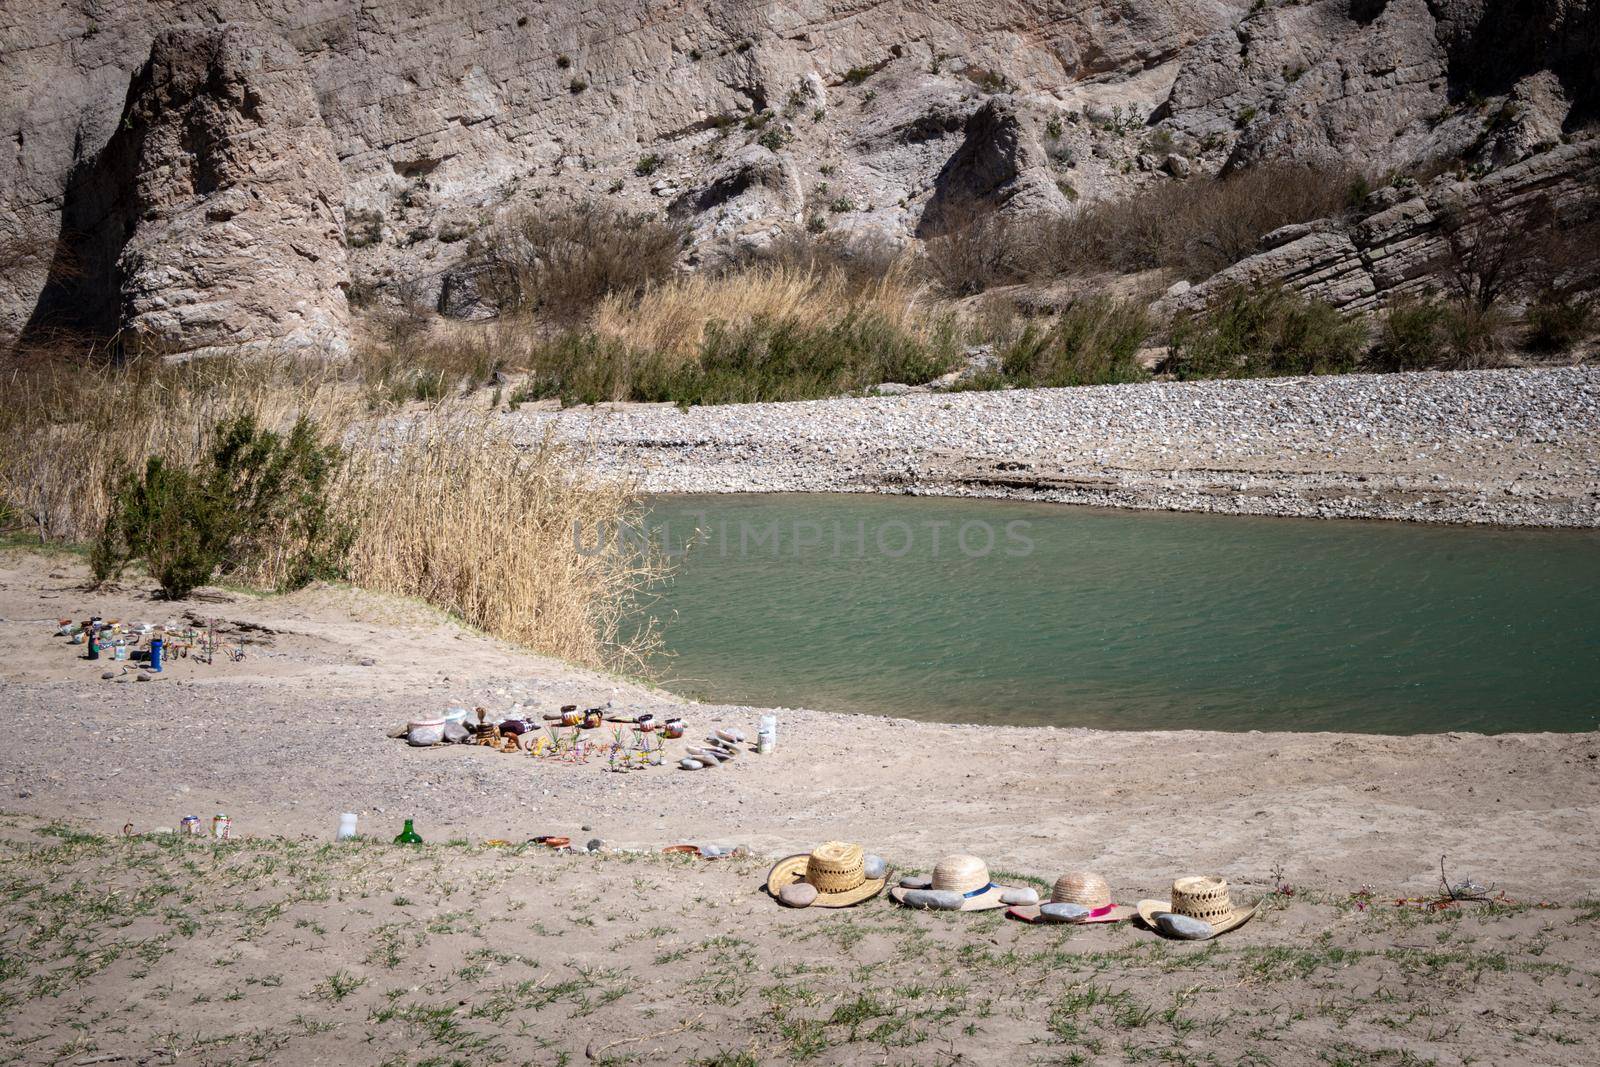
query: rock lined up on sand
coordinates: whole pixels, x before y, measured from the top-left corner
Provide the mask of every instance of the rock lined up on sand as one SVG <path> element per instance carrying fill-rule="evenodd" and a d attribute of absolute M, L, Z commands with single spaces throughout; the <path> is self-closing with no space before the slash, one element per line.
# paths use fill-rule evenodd
<path fill-rule="evenodd" d="M 913 875 L 906 875 L 899 881 L 899 887 L 907 889 L 928 889 L 931 885 L 931 877 L 927 876 Z"/>
<path fill-rule="evenodd" d="M 1023 887 L 1008 890 L 1001 895 L 1001 902 L 1008 905 L 1025 906 L 1031 906 L 1039 904 L 1039 896 L 1037 891 L 1031 888 Z"/>
<path fill-rule="evenodd" d="M 960 910 L 966 898 L 963 894 L 952 890 L 914 889 L 905 893 L 902 899 L 907 906 L 939 910 Z"/>
<path fill-rule="evenodd" d="M 1173 938 L 1192 940 L 1201 940 L 1210 938 L 1214 932 L 1212 926 L 1203 920 L 1174 913 L 1158 913 L 1153 916 L 1154 924 L 1159 931 Z"/>
<path fill-rule="evenodd" d="M 887 863 L 882 857 L 870 854 L 863 857 L 863 872 L 868 881 L 886 877 L 887 871 Z"/>
<path fill-rule="evenodd" d="M 778 896 L 779 902 L 789 907 L 800 908 L 808 907 L 817 900 L 819 893 L 816 887 L 806 882 L 800 881 L 783 887 L 779 891 Z"/>
<path fill-rule="evenodd" d="M 1069 923 L 1078 921 L 1087 916 L 1091 909 L 1079 904 L 1060 902 L 1052 902 L 1040 905 L 1040 918 L 1047 922 Z"/>
<path fill-rule="evenodd" d="M 703 769 L 704 765 L 701 761 L 691 758 L 684 758 L 679 761 L 679 767 L 686 770 L 694 770 Z"/>

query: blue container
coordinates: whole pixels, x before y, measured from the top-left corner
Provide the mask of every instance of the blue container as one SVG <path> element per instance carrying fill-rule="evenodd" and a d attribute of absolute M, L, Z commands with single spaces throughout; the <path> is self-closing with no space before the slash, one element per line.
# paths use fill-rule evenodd
<path fill-rule="evenodd" d="M 162 663 L 163 657 L 163 641 L 159 638 L 152 638 L 150 642 L 150 672 L 160 672 L 164 669 Z"/>

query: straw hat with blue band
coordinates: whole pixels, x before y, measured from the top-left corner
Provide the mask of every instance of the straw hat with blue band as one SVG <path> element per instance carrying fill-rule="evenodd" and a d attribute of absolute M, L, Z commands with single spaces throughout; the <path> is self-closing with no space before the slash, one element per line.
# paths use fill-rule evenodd
<path fill-rule="evenodd" d="M 935 866 L 926 889 L 958 894 L 963 898 L 960 906 L 951 910 L 972 911 L 998 908 L 1003 906 L 1002 896 L 1014 888 L 992 882 L 986 863 L 977 857 L 968 855 L 953 855 L 942 858 Z M 898 903 L 918 906 L 919 897 L 913 896 L 908 902 L 907 894 L 918 892 L 918 887 L 903 884 L 890 890 L 890 896 Z"/>

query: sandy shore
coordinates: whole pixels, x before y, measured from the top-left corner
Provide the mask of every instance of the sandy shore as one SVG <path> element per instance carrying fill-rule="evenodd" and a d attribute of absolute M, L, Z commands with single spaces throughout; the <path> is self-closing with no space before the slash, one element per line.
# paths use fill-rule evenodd
<path fill-rule="evenodd" d="M 715 724 L 752 728 L 759 709 L 686 703 L 656 690 L 523 654 L 411 604 L 330 586 L 270 599 L 212 591 L 185 603 L 156 603 L 140 585 L 88 594 L 76 560 L 0 554 L 0 708 L 12 726 L 1 762 L 0 1027 L 19 1062 L 119 1063 L 356 1062 L 990 1063 L 1125 1061 L 1371 1062 L 1373 1057 L 1566 1063 L 1600 1037 L 1591 1008 L 1600 936 L 1600 736 L 1143 733 L 956 726 L 782 709 L 779 750 L 700 772 L 660 767 L 623 774 L 465 747 L 416 750 L 386 736 L 392 725 L 459 700 L 499 709 L 597 703 L 685 715 L 697 734 Z M 908 912 L 880 899 L 844 912 L 783 911 L 760 890 L 768 861 L 832 837 L 859 840 L 903 871 L 960 849 L 984 855 L 999 878 L 1044 889 L 1065 868 L 1096 868 L 1124 901 L 1158 893 L 1182 873 L 1220 873 L 1264 913 L 1214 943 L 1165 942 L 1137 928 L 1032 928 L 1001 916 Z M 209 619 L 246 650 L 241 662 L 176 660 L 159 680 L 140 681 L 50 635 L 54 618 L 92 613 L 132 620 Z M 117 836 L 221 812 L 232 815 L 237 844 Z M 1497 902 L 1431 911 L 1398 899 L 1438 897 L 1441 855 L 1452 878 L 1493 886 Z M 751 859 L 713 863 L 645 852 L 678 842 L 749 845 Z M 543 832 L 605 842 L 594 855 L 560 855 L 522 841 Z M 346 809 L 374 840 L 347 847 L 327 844 Z M 412 816 L 430 844 L 415 853 L 384 843 Z"/>
<path fill-rule="evenodd" d="M 1120 507 L 1246 514 L 1557 526 L 1600 526 L 1600 367 L 1560 368 L 1181 383 L 838 399 L 803 403 L 737 405 L 679 410 L 668 405 L 618 405 L 562 411 L 528 406 L 505 417 L 525 440 L 535 441 L 552 428 L 560 438 L 591 445 L 600 469 L 638 476 L 647 491 L 668 493 L 870 491 L 1006 497 Z"/>
<path fill-rule="evenodd" d="M 1248 885 L 1264 885 L 1275 866 L 1297 883 L 1423 891 L 1437 884 L 1441 853 L 1457 873 L 1525 893 L 1583 895 L 1600 883 L 1600 738 L 1592 733 L 1387 737 L 1320 733 L 1119 732 L 946 725 L 784 708 L 779 751 L 695 773 L 665 767 L 622 774 L 467 748 L 413 750 L 384 736 L 394 725 L 460 701 L 504 711 L 517 701 L 538 712 L 573 703 L 685 715 L 697 737 L 716 724 L 753 730 L 760 709 L 686 703 L 669 694 L 527 655 L 409 604 L 333 587 L 262 600 L 229 594 L 191 603 L 152 603 L 140 589 L 87 595 L 78 564 L 13 555 L 0 571 L 0 634 L 6 646 L 3 705 L 11 720 L 39 727 L 17 731 L 0 760 L 0 795 L 10 810 L 71 820 L 99 830 L 174 824 L 183 814 L 229 813 L 242 832 L 329 835 L 340 811 L 357 811 L 377 832 L 412 814 L 436 837 L 594 836 L 628 846 L 657 847 L 678 841 L 739 843 L 775 855 L 830 836 L 860 839 L 907 862 L 927 864 L 952 849 L 979 852 L 1006 869 L 1044 872 L 1091 863 L 1128 894 L 1159 887 L 1179 870 L 1212 870 Z M 102 681 L 107 664 L 82 661 L 45 620 L 88 613 L 159 621 L 189 613 L 226 620 L 247 641 L 244 661 L 211 666 L 181 660 L 159 682 Z"/>

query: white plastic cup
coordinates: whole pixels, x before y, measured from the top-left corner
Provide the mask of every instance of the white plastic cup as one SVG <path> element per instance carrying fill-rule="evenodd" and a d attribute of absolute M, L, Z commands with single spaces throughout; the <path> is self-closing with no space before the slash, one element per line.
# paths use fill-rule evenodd
<path fill-rule="evenodd" d="M 341 814 L 336 839 L 341 841 L 353 839 L 357 834 L 357 828 L 358 814 L 346 812 Z"/>

